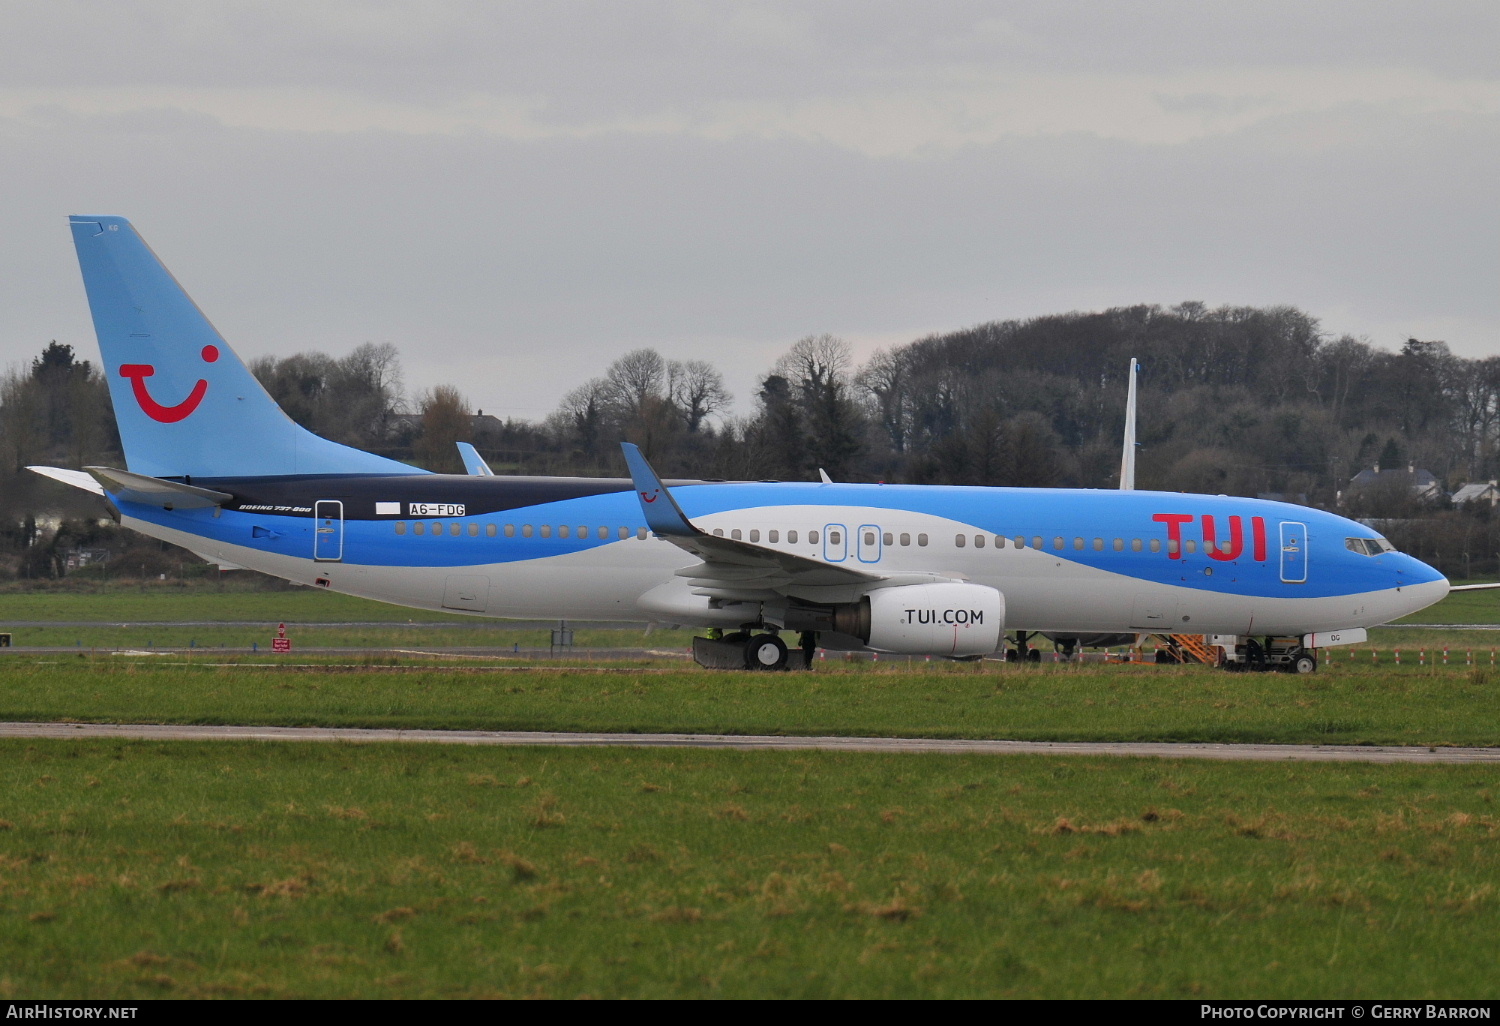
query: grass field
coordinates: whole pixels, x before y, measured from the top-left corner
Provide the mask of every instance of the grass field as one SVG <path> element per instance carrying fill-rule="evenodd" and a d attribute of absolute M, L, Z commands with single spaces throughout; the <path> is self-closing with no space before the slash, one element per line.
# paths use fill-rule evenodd
<path fill-rule="evenodd" d="M 1134 760 L 699 751 L 496 750 L 435 747 L 34 741 L 0 743 L 0 994 L 6 997 L 843 996 L 1496 997 L 1492 939 L 1499 928 L 1494 773 L 1486 768 L 1178 763 Z"/>
<path fill-rule="evenodd" d="M 152 584 L 143 589 L 116 587 L 87 592 L 0 592 L 0 631 L 11 631 L 14 646 L 102 648 L 234 648 L 267 647 L 271 634 L 266 627 L 230 626 L 236 622 L 285 623 L 299 647 L 370 648 L 546 648 L 550 641 L 548 630 L 517 629 L 502 621 L 410 609 L 304 588 L 270 591 L 197 588 Z M 1500 649 L 1500 631 L 1460 631 L 1391 627 L 1373 631 L 1365 651 L 1373 649 L 1388 655 L 1400 647 L 1404 660 L 1422 650 L 1473 653 L 1478 661 L 1488 664 L 1492 649 Z M 1427 624 L 1500 624 L 1500 592 L 1458 593 L 1407 620 Z M 575 645 L 580 647 L 688 649 L 693 631 L 584 629 L 576 630 Z M 6 627 L 17 622 L 55 621 L 106 624 L 130 623 L 137 626 Z M 390 624 L 386 627 L 341 626 L 351 624 Z M 189 620 L 194 626 L 169 626 Z"/>
<path fill-rule="evenodd" d="M 399 745 L 0 741 L 0 997 L 850 996 L 865 997 L 1496 997 L 1492 944 L 1500 919 L 1493 768 L 1179 762 L 1129 759 L 660 750 L 502 749 Z M 678 667 L 509 669 L 474 661 L 375 657 L 308 669 L 267 658 L 0 655 L 0 719 L 1235 742 L 1500 745 L 1500 669 L 1466 665 L 1454 631 L 1410 634 L 1450 641 L 1451 665 L 1415 664 L 1416 645 L 1389 631 L 1410 652 L 1337 651 L 1312 678 L 1150 666 L 820 663 L 814 674 L 718 673 Z M 314 591 L 0 595 L 0 616 L 16 620 L 288 620 L 300 649 L 357 629 L 388 646 L 495 645 L 504 632 L 404 623 L 413 613 Z M 579 631 L 579 644 L 669 645 L 660 633 Z M 1485 622 L 1466 606 L 1419 622 Z M 390 628 L 297 628 L 298 624 L 384 621 Z"/>
<path fill-rule="evenodd" d="M 1335 665 L 1307 678 L 1281 674 L 1231 674 L 1202 667 L 952 664 L 821 665 L 815 673 L 751 674 L 676 667 L 640 672 L 550 668 L 506 672 L 489 667 L 359 666 L 302 669 L 257 665 L 211 665 L 206 658 L 168 663 L 143 659 L 10 656 L 0 660 L 0 720 L 62 720 L 530 730 L 577 730 L 1010 738 L 1033 740 L 1107 740 L 1500 746 L 1500 671 L 1446 667 Z"/>

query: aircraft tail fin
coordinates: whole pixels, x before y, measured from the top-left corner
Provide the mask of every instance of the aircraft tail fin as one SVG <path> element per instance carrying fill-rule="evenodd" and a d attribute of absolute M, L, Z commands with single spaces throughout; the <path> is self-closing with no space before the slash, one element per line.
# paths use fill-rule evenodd
<path fill-rule="evenodd" d="M 131 472 L 157 478 L 275 476 L 305 474 L 412 474 L 424 471 L 319 437 L 294 423 L 268 394 L 126 219 L 112 216 L 72 216 L 70 222 L 126 460 Z"/>
<path fill-rule="evenodd" d="M 1135 490 L 1136 464 L 1136 422 L 1138 362 L 1136 358 L 1130 360 L 1129 380 L 1122 452 L 1122 459 L 1119 486 L 1119 490 Z"/>

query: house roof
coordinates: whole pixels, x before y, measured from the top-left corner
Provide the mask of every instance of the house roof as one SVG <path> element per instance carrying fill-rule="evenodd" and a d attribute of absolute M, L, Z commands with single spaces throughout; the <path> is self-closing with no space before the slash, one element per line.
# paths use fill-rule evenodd
<path fill-rule="evenodd" d="M 1500 489 L 1493 482 L 1469 483 L 1453 494 L 1453 500 L 1456 504 L 1474 500 L 1493 498 L 1500 493 Z"/>
<path fill-rule="evenodd" d="M 1351 487 L 1359 488 L 1390 481 L 1403 481 L 1415 490 L 1425 490 L 1437 486 L 1437 478 L 1429 470 L 1405 468 L 1378 470 L 1370 468 L 1361 471 L 1350 480 Z"/>

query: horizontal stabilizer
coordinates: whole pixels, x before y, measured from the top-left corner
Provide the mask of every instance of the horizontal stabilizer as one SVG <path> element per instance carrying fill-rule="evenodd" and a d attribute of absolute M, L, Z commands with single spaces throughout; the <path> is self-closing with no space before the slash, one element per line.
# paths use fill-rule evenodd
<path fill-rule="evenodd" d="M 114 498 L 121 501 L 158 506 L 167 509 L 190 509 L 220 506 L 234 497 L 227 493 L 111 468 L 87 467 L 86 471 Z"/>
<path fill-rule="evenodd" d="M 26 469 L 68 485 L 103 497 L 106 493 L 99 483 L 89 474 L 81 471 L 42 466 L 28 466 Z"/>

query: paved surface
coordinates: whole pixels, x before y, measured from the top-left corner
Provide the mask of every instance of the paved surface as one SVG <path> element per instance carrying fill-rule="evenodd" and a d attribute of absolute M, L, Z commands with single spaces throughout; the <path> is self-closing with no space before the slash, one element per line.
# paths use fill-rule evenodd
<path fill-rule="evenodd" d="M 252 740 L 281 741 L 406 742 L 512 746 L 546 746 L 668 747 L 881 752 L 917 752 L 1161 757 L 1253 761 L 1343 761 L 1381 763 L 1500 763 L 1500 748 L 1456 748 L 1160 743 L 1082 743 L 839 737 L 799 737 L 690 734 L 639 734 L 512 732 L 227 726 L 36 723 L 0 723 L 0 738 L 120 738 L 150 740 Z"/>

